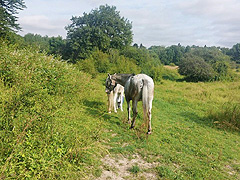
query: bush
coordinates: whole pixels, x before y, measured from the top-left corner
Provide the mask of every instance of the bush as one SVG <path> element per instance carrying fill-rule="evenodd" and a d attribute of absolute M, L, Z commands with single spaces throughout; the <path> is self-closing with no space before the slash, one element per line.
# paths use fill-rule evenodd
<path fill-rule="evenodd" d="M 168 80 L 175 81 L 183 78 L 182 77 L 180 74 L 179 74 L 177 69 L 171 69 L 163 68 L 162 77 L 163 79 Z"/>
<path fill-rule="evenodd" d="M 18 50 L 12 46 L 7 46 L 5 42 L 0 42 L 0 55 L 1 59 L 0 64 L 0 102 L 1 106 L 0 115 L 0 178 L 13 179 L 60 179 L 72 177 L 74 179 L 83 177 L 85 172 L 91 170 L 84 167 L 96 166 L 97 163 L 93 163 L 95 158 L 102 152 L 101 146 L 98 142 L 101 132 L 100 120 L 95 116 L 93 124 L 92 118 L 85 113 L 86 106 L 84 104 L 88 99 L 89 95 L 85 88 L 94 89 L 90 76 L 79 71 L 72 66 L 44 54 L 38 53 L 28 49 Z"/>
<path fill-rule="evenodd" d="M 213 68 L 201 58 L 197 56 L 189 55 L 188 55 L 180 62 L 179 67 L 179 73 L 182 75 L 186 76 L 186 78 L 187 80 L 196 82 L 201 81 L 209 81 L 213 79 L 215 74 Z"/>
<path fill-rule="evenodd" d="M 122 55 L 119 55 L 119 54 L 118 50 L 114 50 L 112 49 L 108 54 L 102 52 L 98 50 L 95 50 L 90 57 L 84 60 L 79 61 L 77 64 L 78 69 L 90 74 L 94 77 L 99 73 L 112 73 L 110 74 L 117 73 L 136 73 L 136 74 L 140 72 L 140 68 L 136 65 L 133 59 L 131 59 L 127 58 Z"/>
<path fill-rule="evenodd" d="M 213 65 L 212 65 L 215 72 L 216 72 L 215 79 L 216 80 L 231 80 L 233 79 L 233 75 L 231 74 L 230 67 L 229 63 L 225 61 L 215 61 L 217 62 L 213 63 Z"/>

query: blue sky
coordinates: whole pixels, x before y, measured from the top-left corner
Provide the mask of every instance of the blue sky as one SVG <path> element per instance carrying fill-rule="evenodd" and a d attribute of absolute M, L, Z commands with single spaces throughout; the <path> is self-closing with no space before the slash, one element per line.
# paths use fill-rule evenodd
<path fill-rule="evenodd" d="M 142 44 L 147 47 L 154 45 L 159 45 L 168 46 L 180 43 L 185 46 L 188 45 L 232 47 L 235 43 L 240 43 L 240 0 L 66 0 L 24 0 L 27 8 L 19 12 L 19 20 L 18 22 L 22 28 L 22 30 L 19 34 L 23 35 L 29 33 L 52 36 L 56 36 L 60 35 L 66 38 L 66 31 L 64 27 L 72 23 L 70 20 L 72 16 L 82 16 L 84 12 L 88 13 L 93 9 L 106 4 L 116 6 L 121 16 L 126 18 L 133 23 L 133 39 L 134 43 Z"/>

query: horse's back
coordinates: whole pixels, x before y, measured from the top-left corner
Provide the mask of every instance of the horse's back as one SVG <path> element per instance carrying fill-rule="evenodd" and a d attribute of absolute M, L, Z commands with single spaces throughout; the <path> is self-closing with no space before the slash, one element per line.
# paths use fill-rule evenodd
<path fill-rule="evenodd" d="M 147 87 L 149 90 L 150 91 L 154 89 L 154 84 L 153 79 L 149 76 L 145 74 L 139 74 L 134 76 L 135 81 L 138 85 L 139 87 L 139 84 L 143 86 L 147 86 Z"/>
<path fill-rule="evenodd" d="M 114 91 L 113 89 L 114 93 L 123 93 L 124 91 L 124 87 L 122 85 L 118 84 L 117 85 L 114 89 Z"/>
<path fill-rule="evenodd" d="M 142 98 L 142 90 L 143 86 L 147 87 L 150 93 L 150 96 L 153 95 L 154 83 L 152 79 L 152 78 L 145 74 L 137 74 L 137 75 L 130 77 L 126 84 L 125 85 L 125 97 L 126 95 L 129 99 L 130 100 L 134 98 L 134 97 L 138 97 L 139 100 L 143 99 Z"/>

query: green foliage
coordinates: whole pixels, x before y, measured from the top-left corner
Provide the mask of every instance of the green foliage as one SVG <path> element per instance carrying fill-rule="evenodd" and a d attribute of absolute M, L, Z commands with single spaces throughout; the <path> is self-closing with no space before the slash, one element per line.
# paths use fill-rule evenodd
<path fill-rule="evenodd" d="M 210 47 L 210 48 L 205 47 L 203 48 L 199 47 L 193 49 L 188 53 L 185 54 L 185 57 L 182 62 L 181 61 L 179 68 L 180 66 L 179 72 L 183 74 L 184 75 L 186 75 L 189 80 L 198 81 L 220 80 L 232 80 L 233 78 L 232 71 L 231 73 L 230 66 L 230 57 L 226 55 L 223 54 L 218 48 L 214 47 Z M 187 73 L 186 69 L 190 70 Z M 198 63 L 194 62 L 198 60 Z M 199 78 L 195 77 L 199 75 Z M 188 66 L 187 68 L 188 64 L 189 62 L 189 68 Z M 194 77 L 189 77 L 191 76 L 196 76 Z M 184 67 L 185 69 L 182 68 Z"/>
<path fill-rule="evenodd" d="M 124 56 L 135 60 L 137 65 L 141 68 L 141 73 L 144 73 L 148 75 L 157 81 L 161 80 L 162 76 L 162 70 L 163 68 L 160 61 L 155 57 L 154 58 L 154 54 L 151 54 L 147 49 L 143 48 L 129 47 L 130 48 L 126 48 L 120 52 L 122 53 L 120 54 L 124 55 Z"/>
<path fill-rule="evenodd" d="M 158 57 L 158 58 L 163 64 L 168 65 L 171 63 L 178 65 L 182 58 L 186 50 L 185 51 L 185 47 L 184 47 L 179 44 L 176 46 L 177 45 L 173 45 L 171 46 L 166 48 L 162 46 L 151 46 L 149 49 L 151 53 L 155 53 Z"/>
<path fill-rule="evenodd" d="M 240 43 L 236 43 L 238 44 L 233 45 L 233 47 L 231 48 L 229 53 L 228 54 L 232 56 L 232 59 L 238 63 L 240 63 Z"/>
<path fill-rule="evenodd" d="M 0 29 L 1 29 L 0 33 L 0 37 L 2 37 L 6 35 L 8 33 L 17 30 L 17 31 L 20 30 L 19 24 L 17 24 L 17 18 L 16 14 L 18 14 L 17 10 L 22 10 L 27 7 L 25 5 L 25 4 L 23 0 L 1 0 L 0 3 Z"/>
<path fill-rule="evenodd" d="M 35 48 L 42 52 L 44 52 L 43 51 L 56 56 L 61 56 L 65 59 L 66 59 L 68 51 L 66 43 L 66 39 L 65 41 L 61 36 L 55 37 L 42 36 L 38 34 L 34 34 L 28 33 L 23 37 L 25 42 L 24 46 L 30 46 L 33 48 Z"/>
<path fill-rule="evenodd" d="M 104 52 L 105 52 L 111 48 L 117 49 L 121 49 L 124 47 L 129 46 L 132 41 L 132 32 L 131 30 L 132 26 L 130 22 L 125 18 L 120 16 L 120 12 L 116 11 L 116 7 L 112 6 L 104 5 L 106 6 L 101 5 L 98 9 L 93 10 L 88 14 L 84 13 L 82 17 L 71 17 L 72 24 L 66 27 L 67 33 L 67 41 L 70 48 L 71 54 L 71 58 L 75 60 L 78 59 L 85 59 L 91 52 L 95 47 Z"/>
<path fill-rule="evenodd" d="M 136 65 L 134 60 L 125 57 L 119 54 L 118 50 L 114 50 L 112 49 L 108 54 L 102 52 L 98 50 L 96 50 L 92 53 L 90 57 L 84 60 L 79 61 L 76 65 L 79 69 L 92 75 L 92 77 L 96 77 L 97 74 L 100 73 L 139 73 L 140 71 L 139 67 Z"/>
<path fill-rule="evenodd" d="M 201 81 L 209 81 L 213 79 L 214 77 L 214 71 L 210 65 L 204 61 L 201 57 L 189 55 L 186 55 L 179 65 L 179 72 L 181 75 L 185 75 L 187 80 L 196 82 Z"/>
<path fill-rule="evenodd" d="M 33 34 L 29 33 L 24 36 L 24 41 L 25 41 L 28 46 L 29 44 L 32 48 L 36 48 L 42 51 L 48 52 L 49 50 L 49 45 L 50 47 L 49 40 L 48 36 L 42 37 L 42 36 L 38 34 Z"/>
<path fill-rule="evenodd" d="M 98 164 L 93 162 L 95 158 L 100 156 L 104 151 L 98 141 L 101 135 L 101 118 L 95 119 L 97 116 L 95 113 L 94 120 L 87 110 L 90 105 L 86 102 L 91 102 L 91 98 L 89 98 L 89 91 L 85 91 L 86 88 L 91 89 L 91 93 L 94 93 L 94 87 L 90 77 L 74 68 L 73 66 L 43 54 L 38 53 L 32 49 L 25 49 L 19 50 L 14 47 L 1 41 L 0 50 L 0 102 L 1 106 L 0 111 L 0 170 L 0 178 L 27 179 L 25 178 L 44 179 L 83 178 L 91 169 L 85 167 L 92 167 Z"/>
<path fill-rule="evenodd" d="M 182 79 L 183 77 L 179 74 L 177 69 L 171 69 L 163 68 L 163 70 L 161 74 L 162 75 L 162 79 L 167 80 L 176 81 Z"/>

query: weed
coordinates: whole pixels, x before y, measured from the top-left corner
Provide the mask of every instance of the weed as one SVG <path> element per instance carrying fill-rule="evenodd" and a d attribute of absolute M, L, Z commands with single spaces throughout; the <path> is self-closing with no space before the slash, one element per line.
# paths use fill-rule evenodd
<path fill-rule="evenodd" d="M 130 172 L 134 174 L 136 174 L 140 172 L 141 171 L 139 166 L 137 165 L 138 164 L 134 165 L 130 168 L 129 169 Z"/>

